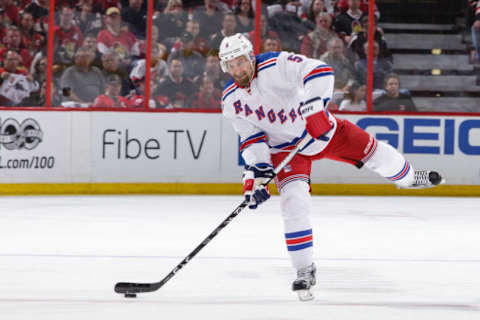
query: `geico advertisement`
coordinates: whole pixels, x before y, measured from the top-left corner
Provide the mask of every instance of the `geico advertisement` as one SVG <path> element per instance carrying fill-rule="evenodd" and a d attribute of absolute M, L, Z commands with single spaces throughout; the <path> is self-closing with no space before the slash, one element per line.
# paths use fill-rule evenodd
<path fill-rule="evenodd" d="M 378 139 L 390 144 L 402 153 L 410 162 L 416 170 L 432 169 L 442 172 L 447 179 L 447 184 L 480 184 L 480 118 L 470 117 L 426 116 L 407 116 L 345 115 L 336 115 L 348 120 L 364 129 Z M 316 164 L 312 173 L 313 183 L 385 183 L 385 180 L 380 178 L 375 174 L 364 168 L 360 170 L 355 169 L 343 164 L 333 164 L 327 160 Z"/>
<path fill-rule="evenodd" d="M 375 135 L 378 140 L 383 140 L 398 149 L 405 154 L 430 155 L 445 155 L 476 156 L 480 155 L 480 119 L 461 117 L 393 117 L 357 117 L 349 116 L 358 126 Z"/>
<path fill-rule="evenodd" d="M 220 115 L 216 114 L 181 113 L 99 113 L 92 113 L 91 156 L 92 166 L 92 180 L 101 181 L 144 182 L 181 181 L 203 181 L 208 180 L 209 175 L 219 171 L 220 165 Z"/>
<path fill-rule="evenodd" d="M 69 181 L 70 153 L 70 115 L 66 113 L 2 111 L 0 115 L 0 178 L 2 182 L 65 182 Z"/>

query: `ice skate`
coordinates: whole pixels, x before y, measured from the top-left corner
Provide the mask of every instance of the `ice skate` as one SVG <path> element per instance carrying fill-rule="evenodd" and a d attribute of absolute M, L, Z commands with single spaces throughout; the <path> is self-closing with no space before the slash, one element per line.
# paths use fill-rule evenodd
<path fill-rule="evenodd" d="M 434 187 L 438 185 L 443 184 L 445 181 L 438 172 L 434 171 L 422 170 L 424 171 L 415 171 L 414 182 L 409 188 L 427 188 Z"/>
<path fill-rule="evenodd" d="M 316 284 L 316 280 L 315 276 L 316 272 L 316 268 L 314 262 L 310 266 L 297 270 L 297 279 L 293 282 L 292 286 L 292 290 L 296 292 L 298 296 L 300 301 L 309 301 L 314 299 L 314 296 L 310 288 Z"/>

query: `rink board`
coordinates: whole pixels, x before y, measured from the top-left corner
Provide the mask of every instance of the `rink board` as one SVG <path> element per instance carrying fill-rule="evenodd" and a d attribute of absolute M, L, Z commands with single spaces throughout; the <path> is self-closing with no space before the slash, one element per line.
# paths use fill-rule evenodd
<path fill-rule="evenodd" d="M 38 111 L 17 111 L 0 112 L 0 180 L 2 184 L 0 194 L 41 193 L 238 193 L 242 168 L 238 150 L 239 139 L 228 122 L 218 113 L 158 113 L 136 112 Z M 404 116 L 392 115 L 355 115 L 341 114 L 341 118 L 347 119 L 365 129 L 377 138 L 394 146 L 418 169 L 435 169 L 445 174 L 448 182 L 446 186 L 427 191 L 427 194 L 480 195 L 480 117 L 421 115 Z M 326 160 L 315 162 L 312 172 L 313 191 L 323 194 L 398 194 L 397 190 L 381 178 L 365 169 L 360 170 L 345 164 Z"/>

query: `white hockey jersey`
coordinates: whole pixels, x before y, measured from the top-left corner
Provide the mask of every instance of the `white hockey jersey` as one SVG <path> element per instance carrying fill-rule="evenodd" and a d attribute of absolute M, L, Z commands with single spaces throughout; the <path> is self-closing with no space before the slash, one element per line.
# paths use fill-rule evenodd
<path fill-rule="evenodd" d="M 333 68 L 321 61 L 308 58 L 302 55 L 285 52 L 269 52 L 256 56 L 256 72 L 248 87 L 240 87 L 232 78 L 226 85 L 223 92 L 222 102 L 223 114 L 226 118 L 231 119 L 234 129 L 240 136 L 240 151 L 247 165 L 254 165 L 260 163 L 271 163 L 269 154 L 290 150 L 306 135 L 305 122 L 299 111 L 300 107 L 307 101 L 313 98 L 320 97 L 323 102 L 320 108 L 325 108 L 333 93 L 334 79 Z M 319 140 L 312 139 L 300 153 L 306 155 L 313 155 L 322 151 L 328 144 L 335 132 L 337 124 L 334 116 L 328 113 L 329 118 L 334 127 Z"/>

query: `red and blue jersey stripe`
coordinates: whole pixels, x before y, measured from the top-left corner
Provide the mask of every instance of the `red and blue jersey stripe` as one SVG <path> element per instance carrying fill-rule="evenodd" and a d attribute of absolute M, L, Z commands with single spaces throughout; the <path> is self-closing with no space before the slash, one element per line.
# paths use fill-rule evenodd
<path fill-rule="evenodd" d="M 375 153 L 378 144 L 376 139 L 372 137 L 373 141 L 373 142 L 368 152 L 365 157 L 360 161 L 365 164 Z"/>
<path fill-rule="evenodd" d="M 278 58 L 273 58 L 271 59 L 270 59 L 261 63 L 257 64 L 257 70 L 258 72 L 276 65 L 277 59 Z"/>
<path fill-rule="evenodd" d="M 308 175 L 304 174 L 292 174 L 294 175 L 289 175 L 289 176 L 280 181 L 278 181 L 277 186 L 278 190 L 280 190 L 287 184 L 294 181 L 304 181 L 308 184 L 310 184 L 310 178 Z"/>
<path fill-rule="evenodd" d="M 284 150 L 293 150 L 302 140 L 307 134 L 307 132 L 305 129 L 304 131 L 300 137 L 296 137 L 296 138 L 289 142 L 283 143 L 275 146 L 271 146 L 272 148 Z M 300 150 L 300 151 L 304 150 L 314 142 L 315 140 L 312 138 L 305 146 L 305 147 Z"/>
<path fill-rule="evenodd" d="M 324 64 L 326 65 L 319 65 L 303 78 L 304 85 L 309 81 L 316 78 L 330 75 L 334 75 L 334 73 L 333 68 L 328 65 Z"/>
<path fill-rule="evenodd" d="M 255 143 L 266 142 L 266 136 L 264 132 L 259 132 L 249 137 L 240 143 L 240 152 L 243 152 L 246 148 Z"/>
<path fill-rule="evenodd" d="M 278 56 L 279 56 L 280 52 L 268 52 L 266 53 L 260 54 L 256 56 L 256 60 L 257 72 L 259 72 L 266 69 L 276 65 Z"/>
<path fill-rule="evenodd" d="M 410 165 L 409 165 L 408 161 L 405 161 L 405 163 L 402 169 L 396 174 L 394 176 L 388 177 L 386 178 L 389 179 L 391 181 L 397 181 L 404 178 L 408 173 L 410 169 Z"/>
<path fill-rule="evenodd" d="M 313 246 L 313 240 L 312 229 L 307 229 L 309 230 L 305 230 L 289 233 L 285 233 L 285 237 L 288 251 L 296 251 L 304 249 Z"/>
<path fill-rule="evenodd" d="M 229 95 L 239 88 L 239 87 L 232 78 L 226 84 L 223 90 L 222 102 L 223 100 L 224 102 L 227 97 Z"/>

